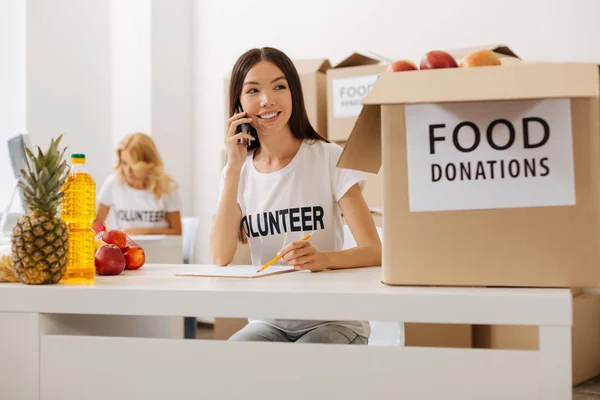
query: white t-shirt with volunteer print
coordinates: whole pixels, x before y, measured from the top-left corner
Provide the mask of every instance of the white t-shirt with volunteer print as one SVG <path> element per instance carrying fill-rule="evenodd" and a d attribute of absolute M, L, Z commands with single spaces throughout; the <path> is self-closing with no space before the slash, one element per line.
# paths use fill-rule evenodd
<path fill-rule="evenodd" d="M 328 143 L 318 140 L 304 140 L 291 162 L 280 170 L 270 173 L 260 173 L 253 164 L 254 151 L 250 151 L 241 171 L 237 200 L 242 212 L 242 227 L 248 239 L 250 247 L 253 265 L 262 265 L 272 259 L 280 249 L 312 232 L 310 243 L 318 251 L 337 251 L 343 248 L 343 220 L 338 202 L 354 184 L 358 184 L 362 191 L 366 182 L 364 175 L 357 171 L 339 168 L 336 165 L 343 149 L 335 143 Z M 351 321 L 316 321 L 282 320 L 260 320 L 288 332 L 300 332 L 323 324 L 332 323 L 345 326 L 362 335 L 369 337 L 369 326 L 367 322 Z M 281 259 L 277 264 L 286 265 Z"/>
<path fill-rule="evenodd" d="M 107 178 L 99 193 L 98 198 L 99 203 L 109 206 L 114 213 L 117 226 L 116 225 L 115 229 L 123 230 L 131 227 L 146 228 L 169 228 L 166 212 L 175 212 L 180 210 L 180 195 L 177 188 L 172 189 L 170 193 L 165 195 L 158 199 L 149 191 L 142 189 L 136 189 L 130 186 L 126 183 L 119 183 L 115 173 Z"/>

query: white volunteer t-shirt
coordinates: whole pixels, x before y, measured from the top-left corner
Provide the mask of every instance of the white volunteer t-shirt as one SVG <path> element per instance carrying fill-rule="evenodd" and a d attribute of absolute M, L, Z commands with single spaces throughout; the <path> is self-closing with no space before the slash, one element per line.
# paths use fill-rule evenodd
<path fill-rule="evenodd" d="M 150 228 L 168 228 L 168 223 L 166 213 L 180 211 L 180 197 L 178 189 L 174 188 L 169 194 L 165 195 L 158 199 L 155 198 L 154 194 L 146 190 L 133 188 L 126 183 L 119 183 L 115 173 L 107 178 L 98 195 L 99 203 L 109 206 L 114 214 L 117 225 L 115 228 L 121 230 L 131 227 Z"/>
<path fill-rule="evenodd" d="M 262 265 L 270 260 L 285 246 L 312 232 L 310 243 L 319 252 L 342 250 L 343 242 L 343 222 L 338 202 L 352 186 L 358 183 L 362 191 L 366 182 L 364 175 L 358 171 L 338 168 L 336 165 L 342 152 L 341 146 L 317 140 L 304 140 L 295 156 L 289 164 L 280 170 L 270 173 L 260 173 L 253 164 L 254 151 L 250 152 L 241 171 L 238 193 L 238 200 L 242 213 L 242 225 L 250 246 L 253 265 Z M 331 321 L 316 321 L 262 320 L 288 332 L 299 332 Z M 336 324 L 347 326 L 361 335 L 370 336 L 368 323 L 358 322 L 336 321 Z M 283 260 L 276 264 L 287 265 Z"/>

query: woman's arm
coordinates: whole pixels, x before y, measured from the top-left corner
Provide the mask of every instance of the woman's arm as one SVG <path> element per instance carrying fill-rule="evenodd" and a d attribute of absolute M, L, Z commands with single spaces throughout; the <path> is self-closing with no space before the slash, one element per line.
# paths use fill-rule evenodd
<path fill-rule="evenodd" d="M 177 235 L 182 235 L 182 228 L 180 212 L 176 211 L 174 212 L 167 212 L 166 215 L 168 223 L 168 228 L 156 228 L 134 227 L 128 228 L 124 230 L 124 233 L 131 235 L 149 235 L 154 234 Z"/>
<path fill-rule="evenodd" d="M 367 205 L 357 184 L 354 184 L 340 200 L 339 204 L 345 219 L 355 239 L 357 246 L 349 249 L 339 251 L 319 252 L 310 245 L 310 241 L 300 241 L 292 243 L 284 248 L 280 253 L 283 260 L 299 269 L 305 269 L 315 271 L 326 269 L 332 269 L 373 266 L 381 266 L 382 258 L 382 245 L 374 222 Z"/>
<path fill-rule="evenodd" d="M 358 185 L 356 184 L 340 199 L 339 204 L 343 215 L 358 246 L 346 250 L 329 252 L 324 252 L 327 268 L 341 268 L 375 266 L 380 266 L 382 262 L 382 244 L 377 231 L 375 223 Z"/>
<path fill-rule="evenodd" d="M 227 163 L 224 169 L 222 187 L 216 214 L 210 233 L 210 249 L 211 257 L 214 263 L 222 266 L 230 264 L 236 252 L 242 214 L 240 207 L 237 201 L 239 180 L 242 169 L 248 153 L 246 140 L 255 140 L 252 135 L 242 132 L 237 132 L 237 128 L 243 123 L 251 123 L 252 119 L 246 117 L 246 112 L 240 112 L 233 115 L 226 123 L 226 129 L 225 142 L 227 154 Z"/>
<path fill-rule="evenodd" d="M 109 212 L 110 208 L 110 207 L 104 204 L 100 203 L 96 213 L 96 220 L 104 223 Z"/>
<path fill-rule="evenodd" d="M 238 234 L 240 227 L 240 223 L 242 214 L 237 201 L 238 185 L 240 176 L 239 171 L 225 172 L 222 191 L 216 214 L 210 234 L 210 247 L 211 257 L 214 263 L 220 265 L 227 265 L 233 260 L 237 247 Z"/>

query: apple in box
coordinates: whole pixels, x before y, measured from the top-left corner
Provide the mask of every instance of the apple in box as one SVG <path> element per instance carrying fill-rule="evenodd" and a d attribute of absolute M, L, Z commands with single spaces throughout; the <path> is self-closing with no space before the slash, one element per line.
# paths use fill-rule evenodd
<path fill-rule="evenodd" d="M 120 248 L 112 244 L 104 244 L 95 252 L 95 263 L 96 273 L 99 275 L 118 275 L 126 268 L 126 260 Z"/>
<path fill-rule="evenodd" d="M 431 69 L 450 68 L 457 68 L 458 66 L 455 58 L 450 54 L 444 51 L 438 50 L 434 50 L 426 53 L 422 58 L 420 62 L 420 69 L 423 70 Z"/>
<path fill-rule="evenodd" d="M 485 49 L 470 53 L 461 60 L 459 67 L 464 68 L 484 66 L 497 66 L 502 64 L 498 56 L 494 52 L 490 50 Z"/>
<path fill-rule="evenodd" d="M 386 72 L 397 72 L 414 70 L 418 70 L 417 66 L 411 61 L 409 60 L 397 60 L 393 62 L 392 62 L 387 68 Z"/>

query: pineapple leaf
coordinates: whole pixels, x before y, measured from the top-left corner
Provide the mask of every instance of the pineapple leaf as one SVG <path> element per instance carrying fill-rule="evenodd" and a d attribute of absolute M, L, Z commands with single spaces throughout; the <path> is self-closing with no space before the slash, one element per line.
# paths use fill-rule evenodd
<path fill-rule="evenodd" d="M 64 155 L 67 149 L 67 148 L 66 146 L 60 154 L 60 160 L 61 158 L 66 165 L 66 160 L 64 160 Z"/>
<path fill-rule="evenodd" d="M 38 145 L 37 147 L 38 154 L 36 158 L 36 159 L 41 160 L 45 159 L 44 158 L 44 154 L 40 147 Z"/>
<path fill-rule="evenodd" d="M 58 147 L 63 135 L 62 134 L 56 139 L 52 139 L 47 151 L 45 153 L 38 145 L 37 150 L 37 154 L 27 147 L 25 149 L 28 158 L 30 162 L 27 166 L 28 172 L 22 170 L 19 185 L 23 190 L 23 197 L 28 207 L 34 215 L 40 216 L 44 215 L 55 216 L 63 196 L 62 188 L 68 176 L 68 171 L 69 167 L 64 159 L 64 155 L 67 149 L 66 147 L 59 151 Z"/>
<path fill-rule="evenodd" d="M 30 149 L 26 147 L 26 152 L 30 162 L 27 166 L 27 168 L 30 173 L 36 173 L 38 169 L 38 163 L 36 157 Z M 32 166 L 36 168 L 32 169 Z"/>
<path fill-rule="evenodd" d="M 29 187 L 36 187 L 37 185 L 37 181 L 33 175 L 29 174 L 24 174 L 22 175 L 22 179 L 24 179 L 26 183 Z M 21 172 L 23 173 L 23 171 Z"/>

